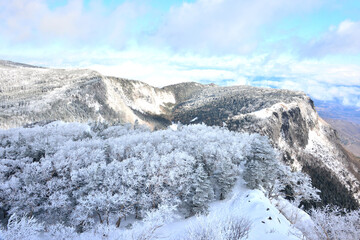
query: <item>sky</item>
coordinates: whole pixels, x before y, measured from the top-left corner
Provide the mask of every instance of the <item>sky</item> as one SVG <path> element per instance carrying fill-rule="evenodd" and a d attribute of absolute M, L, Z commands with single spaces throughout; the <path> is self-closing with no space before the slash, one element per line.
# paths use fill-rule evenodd
<path fill-rule="evenodd" d="M 194 81 L 202 83 L 213 83 L 224 86 L 245 84 L 255 86 L 281 88 L 303 91 L 316 100 L 337 102 L 360 110 L 360 0 L 194 0 L 188 1 L 172 0 L 136 0 L 132 1 L 98 0 L 0 0 L 0 59 L 57 68 L 90 68 L 107 75 L 140 80 L 157 87 L 188 81 Z"/>

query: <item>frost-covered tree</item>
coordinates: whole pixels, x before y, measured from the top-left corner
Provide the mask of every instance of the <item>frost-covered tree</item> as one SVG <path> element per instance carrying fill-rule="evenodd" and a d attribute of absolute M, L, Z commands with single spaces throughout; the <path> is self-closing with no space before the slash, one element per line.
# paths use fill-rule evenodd
<path fill-rule="evenodd" d="M 252 138 L 251 142 L 249 142 L 251 149 L 247 156 L 245 164 L 244 179 L 246 182 L 248 187 L 252 189 L 261 187 L 268 191 L 274 185 L 277 178 L 282 172 L 282 168 L 279 162 L 277 153 L 271 146 L 267 138 L 259 135 Z"/>
<path fill-rule="evenodd" d="M 47 124 L 6 130 L 0 130 L 0 207 L 8 216 L 15 214 L 32 217 L 45 225 L 61 224 L 82 231 L 95 225 L 122 227 L 124 220 L 129 217 L 144 218 L 149 211 L 153 211 L 165 206 L 176 206 L 178 211 L 187 216 L 196 213 L 206 213 L 211 201 L 225 198 L 239 177 L 243 177 L 250 187 L 264 189 L 268 192 L 276 192 L 287 184 L 292 186 L 295 195 L 300 200 L 306 198 L 310 187 L 308 179 L 297 176 L 277 160 L 277 155 L 265 137 L 243 133 L 231 132 L 223 128 L 200 125 L 183 126 L 175 131 L 170 129 L 151 132 L 150 130 L 139 126 L 134 129 L 129 125 L 111 125 L 104 123 L 93 123 L 87 124 L 52 122 Z"/>
<path fill-rule="evenodd" d="M 323 208 L 314 209 L 310 211 L 310 215 L 313 222 L 311 225 L 307 224 L 307 225 L 300 223 L 295 226 L 302 231 L 307 239 L 318 239 L 322 240 L 335 239 L 360 239 L 360 210 L 356 210 L 350 211 L 333 206 L 327 206 Z"/>
<path fill-rule="evenodd" d="M 312 186 L 312 182 L 309 176 L 306 174 L 302 172 L 298 171 L 290 171 L 288 166 L 287 169 L 288 167 L 287 176 L 283 181 L 281 192 L 283 193 L 284 197 L 288 199 L 293 201 L 295 206 L 297 206 L 301 207 L 304 201 L 319 201 L 321 200 L 318 194 L 321 192 Z M 286 187 L 292 190 L 290 195 L 286 194 Z M 285 184 L 285 188 L 283 187 Z"/>
<path fill-rule="evenodd" d="M 299 206 L 301 201 L 310 200 L 319 201 L 318 190 L 312 186 L 310 177 L 304 173 L 296 171 L 291 171 L 290 167 L 284 164 L 280 161 L 278 152 L 272 147 L 266 137 L 258 135 L 252 135 L 251 141 L 249 141 L 250 147 L 244 166 L 245 167 L 243 177 L 246 182 L 248 187 L 252 189 L 258 188 L 264 190 L 269 198 L 275 198 L 280 195 L 289 200 L 294 201 L 295 206 Z"/>
<path fill-rule="evenodd" d="M 226 158 L 221 161 L 220 160 L 217 166 L 217 170 L 214 174 L 214 178 L 215 177 L 219 187 L 219 199 L 221 200 L 225 199 L 225 198 L 227 194 L 231 190 L 234 185 L 239 174 L 238 170 L 238 166 L 232 163 L 230 159 Z"/>
<path fill-rule="evenodd" d="M 192 197 L 192 208 L 195 213 L 205 213 L 205 215 L 208 211 L 208 205 L 209 201 L 213 198 L 213 189 L 210 182 L 208 174 L 206 173 L 204 169 L 204 165 L 201 163 L 199 163 L 195 171 L 193 178 L 193 188 L 194 194 Z"/>
<path fill-rule="evenodd" d="M 37 240 L 39 235 L 44 229 L 44 225 L 40 223 L 35 219 L 36 218 L 23 216 L 21 217 L 16 214 L 13 214 L 10 218 L 7 225 L 7 230 L 3 229 L 3 231 L 0 231 L 0 238 L 3 237 L 4 239 L 11 240 L 26 239 L 33 240 Z"/>

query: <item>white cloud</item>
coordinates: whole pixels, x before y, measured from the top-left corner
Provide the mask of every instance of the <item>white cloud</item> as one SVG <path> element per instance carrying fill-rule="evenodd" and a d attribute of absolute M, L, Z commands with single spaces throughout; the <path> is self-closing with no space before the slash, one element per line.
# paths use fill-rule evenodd
<path fill-rule="evenodd" d="M 175 55 L 169 52 L 159 52 L 151 50 L 141 50 L 118 53 L 114 52 L 107 54 L 114 61 L 107 66 L 99 65 L 89 65 L 89 67 L 99 71 L 105 75 L 109 75 L 144 81 L 151 85 L 161 87 L 167 85 L 188 81 L 203 82 L 207 83 L 212 82 L 221 85 L 229 85 L 244 84 L 267 87 L 275 87 L 279 88 L 304 91 L 317 100 L 338 100 L 346 105 L 360 106 L 360 66 L 356 65 L 330 64 L 315 60 L 299 61 L 288 56 L 284 56 L 270 59 L 265 55 L 252 57 L 231 56 L 205 57 L 200 55 L 180 54 Z"/>
<path fill-rule="evenodd" d="M 11 60 L 26 59 L 25 63 L 62 67 L 66 66 L 91 67 L 106 75 L 111 75 L 144 81 L 152 85 L 161 86 L 187 81 L 210 82 L 221 84 L 243 84 L 279 87 L 305 91 L 315 98 L 324 100 L 339 99 L 345 104 L 359 105 L 360 66 L 356 64 L 332 64 L 317 60 L 299 60 L 291 56 L 262 54 L 234 55 L 241 53 L 251 53 L 262 39 L 261 29 L 291 14 L 312 9 L 322 0 L 275 0 L 271 1 L 257 0 L 199 0 L 192 3 L 185 3 L 178 7 L 173 7 L 164 18 L 164 22 L 150 38 L 143 36 L 144 42 L 159 43 L 161 47 L 156 50 L 153 45 L 148 49 L 143 46 L 136 49 L 122 48 L 132 36 L 133 28 L 146 10 L 138 1 L 132 2 L 126 1 L 113 9 L 105 8 L 100 1 L 94 0 L 87 6 L 80 0 L 69 1 L 66 5 L 50 9 L 45 0 L 20 0 L 0 1 L 0 40 L 8 44 L 19 43 L 19 48 L 7 48 L 5 44 L 0 48 L 1 58 L 6 57 Z M 337 53 L 360 53 L 360 22 L 345 21 L 331 29 L 319 39 L 313 40 L 304 52 L 310 56 L 320 56 Z M 160 50 L 165 45 L 170 46 L 171 51 Z M 254 83 L 254 78 L 258 76 L 262 78 Z M 66 44 L 75 46 L 66 48 Z M 47 47 L 52 44 L 56 46 Z"/>
<path fill-rule="evenodd" d="M 11 1 L 0 1 L 0 32 L 1 38 L 9 43 L 14 43 L 30 44 L 33 46 L 40 46 L 44 44 L 61 43 L 76 44 L 82 46 L 90 43 L 105 44 L 111 44 L 114 46 L 123 46 L 129 38 L 131 21 L 140 15 L 144 13 L 143 7 L 130 2 L 125 2 L 112 9 L 107 9 L 98 0 L 90 1 L 86 7 L 83 0 L 70 0 L 66 5 L 51 9 L 45 0 L 13 0 Z"/>
<path fill-rule="evenodd" d="M 114 59 L 114 64 L 112 64 L 105 66 L 101 64 L 94 64 L 88 65 L 88 68 L 96 70 L 105 75 L 121 77 L 131 79 L 140 80 L 154 86 L 160 87 L 173 84 L 192 81 L 195 82 L 208 81 L 213 82 L 217 82 L 224 79 L 231 79 L 238 80 L 244 83 L 244 78 L 239 78 L 238 74 L 234 71 L 238 65 L 237 60 L 229 57 L 219 58 L 214 57 L 210 58 L 205 58 L 200 56 L 190 55 L 173 55 L 169 53 L 145 50 L 140 50 L 138 51 L 133 51 L 123 52 L 119 54 L 113 53 L 109 56 Z"/>
<path fill-rule="evenodd" d="M 193 3 L 185 3 L 179 7 L 172 8 L 165 19 L 163 24 L 155 36 L 155 39 L 163 44 L 167 44 L 176 49 L 184 50 L 201 51 L 213 53 L 248 53 L 255 49 L 258 43 L 262 38 L 260 29 L 287 15 L 294 14 L 311 9 L 319 4 L 320 0 L 274 0 L 270 1 L 258 0 L 199 0 Z"/>
<path fill-rule="evenodd" d="M 350 54 L 354 55 L 360 53 L 360 21 L 356 22 L 348 20 L 345 20 L 335 27 L 334 26 L 330 27 L 329 31 L 325 33 L 319 38 L 311 40 L 308 44 L 303 47 L 302 54 L 309 57 L 322 57 L 327 55 L 336 54 Z"/>

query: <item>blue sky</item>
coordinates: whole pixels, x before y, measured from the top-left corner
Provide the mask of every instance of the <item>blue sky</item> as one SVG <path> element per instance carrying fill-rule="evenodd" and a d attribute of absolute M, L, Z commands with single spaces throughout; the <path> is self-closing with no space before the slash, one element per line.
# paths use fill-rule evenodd
<path fill-rule="evenodd" d="M 360 0 L 312 0 L 200 0 L 184 1 L 148 0 L 140 1 L 60 0 L 14 0 L 10 1 L 0 0 L 0 58 L 15 61 L 52 67 L 77 67 L 94 69 L 104 74 L 141 80 L 156 86 L 162 86 L 186 81 L 211 82 L 223 85 L 245 84 L 257 86 L 284 88 L 304 91 L 315 99 L 327 101 L 337 101 L 341 104 L 360 108 Z"/>

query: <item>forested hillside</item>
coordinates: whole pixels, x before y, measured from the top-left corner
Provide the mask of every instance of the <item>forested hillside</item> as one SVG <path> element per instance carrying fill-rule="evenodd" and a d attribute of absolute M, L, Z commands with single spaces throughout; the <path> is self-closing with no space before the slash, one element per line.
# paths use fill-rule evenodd
<path fill-rule="evenodd" d="M 268 198 L 277 198 L 281 196 L 292 201 L 297 207 L 302 201 L 318 200 L 317 191 L 312 188 L 310 178 L 301 172 L 293 172 L 279 161 L 277 151 L 271 147 L 267 138 L 256 134 L 230 132 L 223 128 L 202 125 L 178 126 L 176 130 L 170 129 L 152 132 L 141 125 L 108 125 L 104 123 L 94 123 L 88 124 L 52 122 L 44 125 L 30 125 L 26 127 L 0 131 L 0 198 L 3 224 L 9 223 L 9 229 L 23 216 L 42 225 L 41 230 L 46 232 L 58 225 L 77 233 L 86 232 L 98 225 L 111 226 L 124 229 L 123 222 L 129 219 L 136 221 L 144 218 L 154 210 L 170 211 L 184 218 L 199 214 L 208 214 L 210 202 L 226 199 L 237 181 L 243 179 L 249 189 L 262 189 Z"/>
<path fill-rule="evenodd" d="M 140 81 L 105 76 L 97 72 L 84 69 L 61 69 L 41 68 L 0 60 L 0 128 L 18 127 L 36 122 L 47 122 L 57 120 L 72 122 L 105 121 L 111 123 L 126 123 L 147 125 L 152 129 L 165 129 L 173 122 L 180 122 L 184 124 L 204 123 L 208 125 L 225 127 L 229 130 L 238 132 L 257 133 L 268 137 L 272 146 L 279 150 L 282 160 L 294 169 L 304 171 L 306 170 L 316 187 L 321 190 L 321 197 L 325 204 L 333 204 L 350 209 L 358 209 L 360 201 L 360 182 L 359 165 L 341 146 L 335 131 L 317 115 L 312 99 L 303 92 L 298 92 L 281 89 L 260 88 L 243 85 L 227 87 L 222 87 L 211 84 L 205 85 L 197 83 L 182 83 L 161 88 L 154 87 Z"/>

